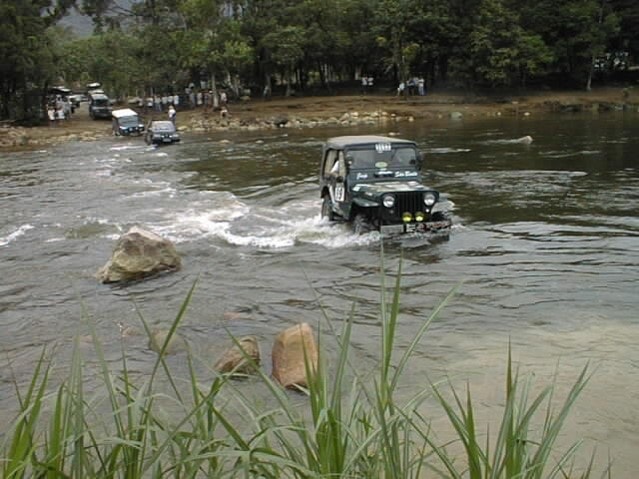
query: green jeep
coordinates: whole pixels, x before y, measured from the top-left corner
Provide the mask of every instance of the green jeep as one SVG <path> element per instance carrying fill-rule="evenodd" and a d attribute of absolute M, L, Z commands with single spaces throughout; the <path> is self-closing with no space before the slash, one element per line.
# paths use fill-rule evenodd
<path fill-rule="evenodd" d="M 434 211 L 440 197 L 439 192 L 422 184 L 422 157 L 415 142 L 396 138 L 368 135 L 364 136 L 342 136 L 329 139 L 324 145 L 319 175 L 320 195 L 323 200 L 321 214 L 331 221 L 349 221 L 355 233 L 360 234 L 375 230 L 385 235 L 443 230 L 451 227 L 451 220 L 445 211 Z"/>

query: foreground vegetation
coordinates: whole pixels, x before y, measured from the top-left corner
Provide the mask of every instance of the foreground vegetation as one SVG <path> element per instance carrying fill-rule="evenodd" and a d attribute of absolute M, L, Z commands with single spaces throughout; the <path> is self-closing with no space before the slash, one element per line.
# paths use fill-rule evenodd
<path fill-rule="evenodd" d="M 4 479 L 31 477 L 48 478 L 237 477 L 290 478 L 403 478 L 416 477 L 521 478 L 586 477 L 591 475 L 592 463 L 573 471 L 572 460 L 576 445 L 561 453 L 555 449 L 557 436 L 573 404 L 585 386 L 589 376 L 585 367 L 558 408 L 550 387 L 533 396 L 529 382 L 519 377 L 509 354 L 505 365 L 506 373 L 503 415 L 495 435 L 484 434 L 476 416 L 470 391 L 463 395 L 445 385 L 432 384 L 408 398 L 400 398 L 396 391 L 413 352 L 434 319 L 456 293 L 452 291 L 423 323 L 411 344 L 400 353 L 394 342 L 400 307 L 401 265 L 394 286 L 387 289 L 382 278 L 380 355 L 372 376 L 351 365 L 350 342 L 355 311 L 336 329 L 327 317 L 325 331 L 320 336 L 320 365 L 314 375 L 306 368 L 311 380 L 303 395 L 285 391 L 257 367 L 257 382 L 263 386 L 265 398 L 247 398 L 242 384 L 226 376 L 219 376 L 207 384 L 197 376 L 193 358 L 189 357 L 190 371 L 188 392 L 171 372 L 163 352 L 178 329 L 195 287 L 191 289 L 178 313 L 153 368 L 144 381 L 133 381 L 124 352 L 120 372 L 109 371 L 98 336 L 89 323 L 102 372 L 102 390 L 88 398 L 83 386 L 84 362 L 76 346 L 68 380 L 51 392 L 52 368 L 44 353 L 26 392 L 18 392 L 20 411 L 1 448 L 0 470 Z M 426 399 L 439 404 L 448 417 L 458 439 L 442 445 L 424 413 Z M 336 341 L 339 353 L 329 361 L 321 345 Z M 140 315 L 143 326 L 150 333 L 146 320 Z"/>
<path fill-rule="evenodd" d="M 61 83 L 78 88 L 95 81 L 101 82 L 109 94 L 118 98 L 180 92 L 193 83 L 196 89 L 222 86 L 239 97 L 247 88 L 258 96 L 265 90 L 284 94 L 328 92 L 345 85 L 359 89 L 358 81 L 362 76 L 374 78 L 374 88 L 395 89 L 400 81 L 422 76 L 428 86 L 491 87 L 522 87 L 530 84 L 586 88 L 629 72 L 639 56 L 639 3 L 628 0 L 573 0 L 528 2 L 519 0 L 135 0 L 15 0 L 0 3 L 0 119 L 21 118 L 38 111 L 49 87 Z M 91 36 L 78 37 L 60 23 L 75 7 L 93 20 L 95 29 Z"/>

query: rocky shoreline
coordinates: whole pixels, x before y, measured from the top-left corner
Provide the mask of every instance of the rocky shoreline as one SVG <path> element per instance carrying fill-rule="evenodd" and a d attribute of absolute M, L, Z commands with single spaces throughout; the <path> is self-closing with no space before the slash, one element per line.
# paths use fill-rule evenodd
<path fill-rule="evenodd" d="M 624 88 L 591 94 L 583 92 L 576 94 L 552 94 L 514 98 L 490 98 L 435 95 L 419 98 L 399 99 L 393 96 L 374 96 L 318 97 L 283 99 L 270 102 L 250 101 L 231 105 L 231 116 L 221 117 L 217 112 L 200 110 L 183 110 L 178 113 L 179 130 L 184 133 L 193 132 L 201 133 L 212 132 L 272 130 L 286 128 L 296 129 L 335 126 L 349 127 L 361 125 L 377 125 L 388 127 L 394 123 L 428 119 L 435 120 L 504 116 L 515 117 L 551 112 L 562 113 L 603 113 L 617 111 L 639 112 L 639 101 Z M 92 141 L 112 135 L 110 122 L 98 122 L 91 120 L 80 112 L 69 121 L 55 126 L 33 127 L 16 127 L 5 124 L 0 127 L 0 150 L 14 150 L 31 149 L 77 141 Z M 154 115 L 148 115 L 147 120 L 152 119 Z"/>

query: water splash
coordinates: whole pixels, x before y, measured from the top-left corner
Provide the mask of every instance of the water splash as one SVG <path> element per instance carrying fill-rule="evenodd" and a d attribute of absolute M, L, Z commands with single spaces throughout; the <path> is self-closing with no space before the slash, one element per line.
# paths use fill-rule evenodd
<path fill-rule="evenodd" d="M 5 246 L 22 236 L 28 231 L 35 227 L 29 224 L 24 224 L 17 229 L 10 233 L 5 236 L 0 236 L 0 246 Z"/>

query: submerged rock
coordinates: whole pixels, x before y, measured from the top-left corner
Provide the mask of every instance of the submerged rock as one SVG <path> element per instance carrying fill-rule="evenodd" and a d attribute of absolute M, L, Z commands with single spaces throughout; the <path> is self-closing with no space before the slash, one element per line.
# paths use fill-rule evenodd
<path fill-rule="evenodd" d="M 123 282 L 137 280 L 163 272 L 178 270 L 181 266 L 181 260 L 172 242 L 150 232 L 134 226 L 118 240 L 110 260 L 98 271 L 96 275 L 101 282 L 106 283 Z"/>
<path fill-rule="evenodd" d="M 151 350 L 159 354 L 161 351 L 164 344 L 167 340 L 170 331 L 166 330 L 156 330 L 151 333 L 148 346 Z M 168 341 L 164 354 L 169 355 L 175 354 L 186 350 L 186 341 L 175 332 Z"/>
<path fill-rule="evenodd" d="M 254 368 L 260 364 L 260 349 L 256 338 L 252 336 L 242 337 L 238 342 L 240 344 L 235 344 L 225 351 L 217 361 L 214 366 L 215 370 L 221 373 L 248 374 L 255 372 Z M 249 362 L 248 358 L 252 359 Z"/>

